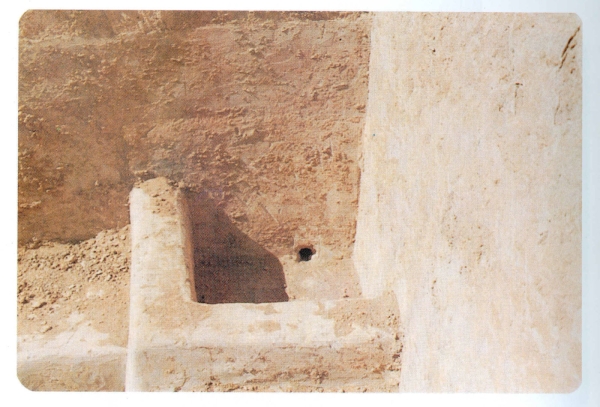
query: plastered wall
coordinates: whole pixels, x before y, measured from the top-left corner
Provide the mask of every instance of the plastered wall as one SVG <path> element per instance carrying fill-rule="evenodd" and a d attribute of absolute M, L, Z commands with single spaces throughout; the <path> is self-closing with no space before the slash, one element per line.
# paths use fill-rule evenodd
<path fill-rule="evenodd" d="M 578 388 L 581 378 L 581 22 L 576 15 L 458 14 L 376 13 L 373 23 L 369 91 L 355 260 L 365 295 L 376 296 L 386 287 L 393 286 L 398 297 L 405 337 L 400 391 L 569 392 Z"/>

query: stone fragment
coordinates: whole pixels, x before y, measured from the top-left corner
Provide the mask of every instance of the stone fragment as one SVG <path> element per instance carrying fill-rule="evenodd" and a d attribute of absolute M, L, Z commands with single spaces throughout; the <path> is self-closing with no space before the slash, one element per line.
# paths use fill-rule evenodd
<path fill-rule="evenodd" d="M 46 301 L 45 301 L 36 300 L 31 303 L 33 309 L 37 309 L 42 307 L 43 306 L 47 304 Z"/>

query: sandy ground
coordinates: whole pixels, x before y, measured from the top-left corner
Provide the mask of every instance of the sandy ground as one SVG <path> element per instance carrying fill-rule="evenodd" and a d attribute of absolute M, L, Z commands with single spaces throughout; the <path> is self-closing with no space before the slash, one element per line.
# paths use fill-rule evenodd
<path fill-rule="evenodd" d="M 64 244 L 47 242 L 35 247 L 22 247 L 18 249 L 18 335 L 36 334 L 43 333 L 50 336 L 69 329 L 69 318 L 74 312 L 83 315 L 82 319 L 97 331 L 110 334 L 111 341 L 114 345 L 127 346 L 128 322 L 130 248 L 129 225 L 118 230 L 114 229 L 100 232 L 96 237 L 76 244 Z"/>

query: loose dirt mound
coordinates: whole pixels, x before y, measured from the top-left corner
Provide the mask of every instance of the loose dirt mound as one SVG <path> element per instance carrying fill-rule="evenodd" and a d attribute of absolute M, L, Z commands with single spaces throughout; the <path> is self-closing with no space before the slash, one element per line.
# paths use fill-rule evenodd
<path fill-rule="evenodd" d="M 119 230 L 109 230 L 100 232 L 96 237 L 76 244 L 45 243 L 36 248 L 18 248 L 18 335 L 45 333 L 49 336 L 69 329 L 69 316 L 76 312 L 84 316 L 81 319 L 100 332 L 109 333 L 112 344 L 120 346 L 127 346 L 128 320 L 130 249 L 129 225 Z"/>

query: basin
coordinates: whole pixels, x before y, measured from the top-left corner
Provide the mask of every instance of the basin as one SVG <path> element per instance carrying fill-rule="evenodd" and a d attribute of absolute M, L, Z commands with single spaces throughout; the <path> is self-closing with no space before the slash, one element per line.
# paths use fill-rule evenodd
<path fill-rule="evenodd" d="M 126 375 L 126 391 L 226 391 L 230 390 L 293 391 L 397 391 L 402 347 L 397 300 L 392 292 L 385 292 L 374 298 L 365 298 L 355 291 L 341 289 L 339 298 L 334 298 L 325 290 L 315 290 L 312 296 L 307 287 L 319 284 L 314 268 L 323 267 L 323 284 L 327 285 L 327 273 L 343 278 L 353 274 L 350 262 L 339 259 L 314 243 L 298 242 L 290 246 L 290 253 L 276 257 L 238 229 L 201 194 L 181 189 L 164 178 L 155 178 L 136 186 L 130 196 L 132 251 L 130 306 L 130 330 Z M 310 280 L 302 279 L 303 270 Z"/>

